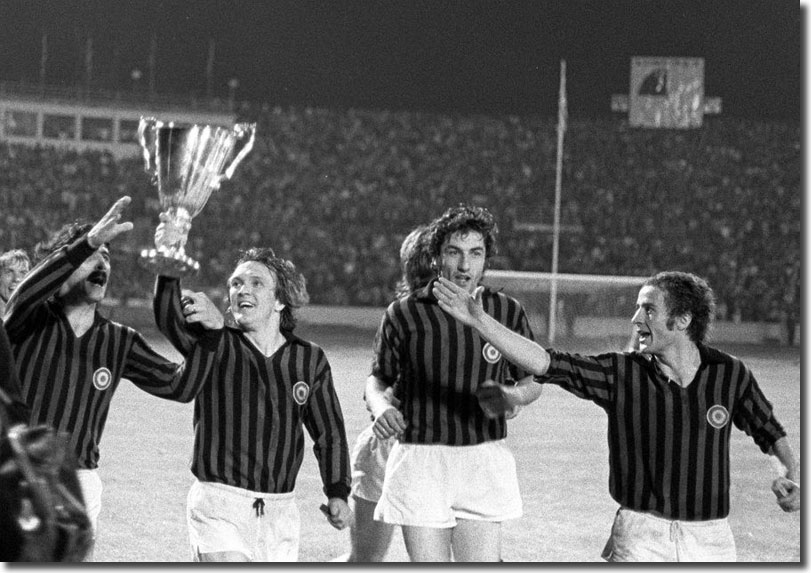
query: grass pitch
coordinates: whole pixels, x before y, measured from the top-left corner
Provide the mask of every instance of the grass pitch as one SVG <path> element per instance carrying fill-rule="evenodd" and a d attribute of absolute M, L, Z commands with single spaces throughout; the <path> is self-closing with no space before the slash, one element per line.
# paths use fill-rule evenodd
<path fill-rule="evenodd" d="M 605 416 L 601 408 L 547 385 L 539 401 L 524 409 L 509 425 L 508 442 L 516 457 L 524 506 L 524 517 L 503 524 L 503 558 L 509 562 L 601 562 L 600 555 L 618 505 L 608 495 L 608 459 Z M 105 485 L 95 560 L 109 562 L 190 562 L 185 516 L 186 495 L 193 478 L 188 468 L 192 447 L 192 406 L 153 398 L 124 380 L 114 398 L 101 446 L 100 474 Z M 748 436 L 735 429 L 732 447 L 731 525 L 736 538 L 739 562 L 800 562 L 801 513 L 786 514 L 779 509 L 770 488 L 775 469 Z M 359 330 L 301 325 L 296 333 L 321 345 L 327 351 L 343 411 L 350 445 L 370 420 L 362 400 L 363 385 L 370 369 L 373 332 Z M 785 427 L 797 457 L 800 453 L 800 349 L 720 346 L 741 358 L 750 366 Z M 296 489 L 302 520 L 300 562 L 325 562 L 349 551 L 349 532 L 332 529 L 317 508 L 324 500 L 310 438 Z M 387 557 L 388 561 L 408 561 L 400 533 L 396 533 Z M 561 342 L 558 347 L 577 352 L 594 352 L 616 346 Z M 180 359 L 166 342 L 153 333 L 151 340 L 162 353 Z"/>

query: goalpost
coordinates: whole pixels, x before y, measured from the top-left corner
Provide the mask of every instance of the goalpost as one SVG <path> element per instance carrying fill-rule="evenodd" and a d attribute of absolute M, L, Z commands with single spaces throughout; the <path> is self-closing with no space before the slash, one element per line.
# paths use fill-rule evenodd
<path fill-rule="evenodd" d="M 548 344 L 552 345 L 558 332 L 569 337 L 609 340 L 613 345 L 623 344 L 629 339 L 632 329 L 630 320 L 634 312 L 639 287 L 649 277 L 577 274 L 500 270 L 489 270 L 484 273 L 483 283 L 494 290 L 501 290 L 519 300 L 526 309 L 532 330 L 538 336 L 546 332 Z"/>

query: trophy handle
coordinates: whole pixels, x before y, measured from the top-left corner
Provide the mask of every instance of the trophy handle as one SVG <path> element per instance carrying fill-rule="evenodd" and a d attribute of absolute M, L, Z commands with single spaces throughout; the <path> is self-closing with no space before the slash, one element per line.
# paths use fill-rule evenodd
<path fill-rule="evenodd" d="M 156 153 L 156 148 L 155 143 L 156 139 L 154 127 L 157 123 L 157 119 L 153 117 L 141 117 L 138 128 L 138 140 L 142 149 L 145 165 L 145 170 L 154 176 L 157 174 Z M 148 132 L 149 138 L 146 137 Z"/>
<path fill-rule="evenodd" d="M 232 161 L 221 177 L 221 179 L 229 179 L 233 176 L 234 171 L 237 166 L 252 148 L 255 140 L 256 123 L 243 123 L 234 125 L 234 130 L 236 133 L 238 139 L 244 138 L 246 132 L 250 132 L 249 140 L 244 144 L 242 148 Z"/>

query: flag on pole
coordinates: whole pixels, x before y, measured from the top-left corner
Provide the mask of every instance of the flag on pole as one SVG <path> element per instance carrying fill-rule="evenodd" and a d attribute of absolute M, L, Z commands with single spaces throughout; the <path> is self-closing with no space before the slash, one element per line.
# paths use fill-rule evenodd
<path fill-rule="evenodd" d="M 568 112 L 567 108 L 566 85 L 566 61 L 561 59 L 560 80 L 558 111 L 558 129 L 563 132 L 565 132 L 567 128 Z"/>

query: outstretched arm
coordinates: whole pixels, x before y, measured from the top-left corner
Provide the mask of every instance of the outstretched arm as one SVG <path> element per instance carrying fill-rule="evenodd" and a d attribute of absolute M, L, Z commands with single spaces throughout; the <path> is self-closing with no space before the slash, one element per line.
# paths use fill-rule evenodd
<path fill-rule="evenodd" d="M 546 350 L 535 342 L 513 331 L 483 311 L 481 299 L 482 287 L 478 287 L 473 295 L 445 278 L 440 278 L 434 283 L 433 292 L 443 310 L 461 322 L 470 326 L 497 348 L 509 361 L 536 375 L 545 374 L 549 366 L 550 358 Z"/>

